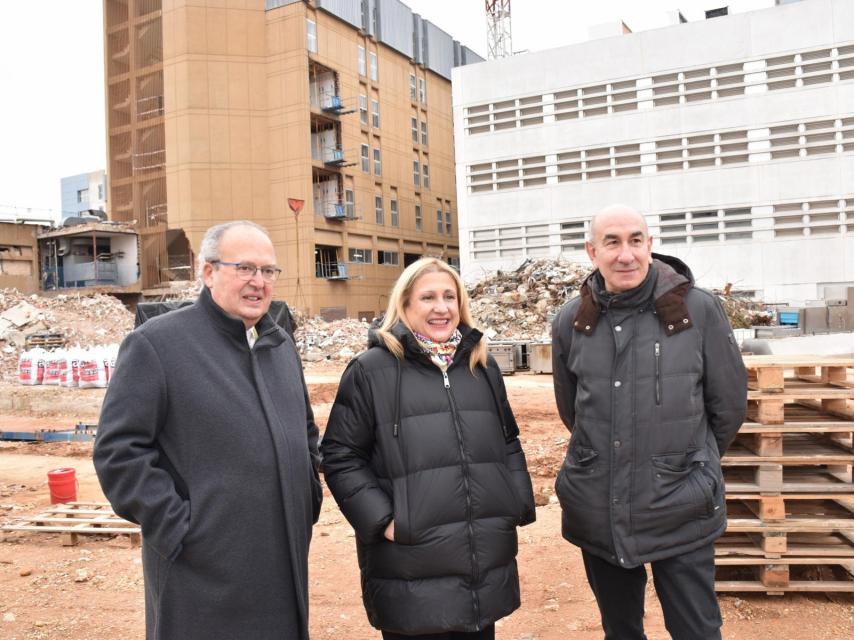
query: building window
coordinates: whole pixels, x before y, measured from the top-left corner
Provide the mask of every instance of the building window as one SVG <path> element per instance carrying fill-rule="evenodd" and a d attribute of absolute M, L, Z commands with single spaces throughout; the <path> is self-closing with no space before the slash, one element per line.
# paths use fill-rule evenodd
<path fill-rule="evenodd" d="M 105 198 L 104 197 L 104 185 L 99 183 L 98 188 L 98 200 L 102 202 Z"/>
<path fill-rule="evenodd" d="M 361 144 L 361 168 L 363 172 L 368 173 L 370 172 L 369 148 L 367 144 Z"/>
<path fill-rule="evenodd" d="M 448 207 L 445 212 L 445 231 L 447 235 L 452 235 L 452 231 L 451 212 Z"/>
<path fill-rule="evenodd" d="M 427 144 L 427 122 L 422 120 L 421 125 L 421 144 L 426 146 Z"/>
<path fill-rule="evenodd" d="M 390 200 L 390 220 L 391 226 L 395 227 L 399 227 L 398 201 L 394 198 Z"/>
<path fill-rule="evenodd" d="M 383 225 L 384 223 L 384 217 L 383 200 L 382 196 L 375 196 L 375 218 L 376 224 Z"/>
<path fill-rule="evenodd" d="M 365 126 L 368 126 L 368 99 L 366 95 L 360 93 L 359 100 L 359 111 L 360 123 Z"/>
<path fill-rule="evenodd" d="M 88 188 L 77 191 L 77 203 L 88 203 L 89 199 L 88 194 Z"/>
<path fill-rule="evenodd" d="M 373 150 L 374 170 L 374 174 L 377 176 L 381 176 L 382 174 L 381 149 L 376 146 Z"/>
<path fill-rule="evenodd" d="M 369 52 L 370 64 L 370 79 L 375 82 L 378 81 L 378 65 L 377 54 L 373 52 Z"/>
<path fill-rule="evenodd" d="M 430 189 L 430 185 L 429 166 L 425 161 L 422 168 L 423 180 L 423 185 L 425 189 Z"/>
<path fill-rule="evenodd" d="M 359 45 L 358 50 L 358 71 L 360 76 L 366 76 L 366 55 L 365 48 Z"/>
<path fill-rule="evenodd" d="M 355 219 L 355 203 L 354 190 L 350 189 L 345 189 L 345 214 L 347 218 L 351 219 Z"/>
<path fill-rule="evenodd" d="M 420 102 L 426 104 L 427 100 L 426 95 L 426 80 L 422 78 L 418 79 L 419 93 L 419 98 Z"/>
<path fill-rule="evenodd" d="M 417 118 L 413 116 L 411 119 L 411 132 L 413 144 L 418 144 L 418 122 Z"/>
<path fill-rule="evenodd" d="M 443 213 L 441 208 L 436 209 L 437 221 L 437 233 L 442 234 L 443 232 L 443 226 L 444 222 L 443 217 Z"/>
<path fill-rule="evenodd" d="M 348 253 L 348 261 L 352 263 L 368 264 L 372 263 L 372 249 L 349 248 Z"/>
<path fill-rule="evenodd" d="M 417 90 L 416 77 L 414 74 L 410 74 L 410 97 L 412 102 L 415 102 L 417 99 Z"/>
<path fill-rule="evenodd" d="M 372 127 L 379 128 L 380 126 L 379 103 L 378 100 L 371 100 L 372 120 Z"/>
<path fill-rule="evenodd" d="M 415 187 L 420 187 L 420 164 L 417 158 L 413 162 L 413 179 Z"/>
<path fill-rule="evenodd" d="M 377 263 L 382 265 L 395 266 L 399 266 L 399 253 L 397 252 L 380 250 L 378 253 L 378 258 Z"/>
<path fill-rule="evenodd" d="M 317 46 L 317 32 L 316 23 L 310 19 L 306 19 L 306 36 L 307 40 L 306 45 L 309 52 L 316 53 L 318 49 Z"/>
<path fill-rule="evenodd" d="M 416 231 L 422 231 L 422 210 L 420 204 L 415 204 L 415 227 Z"/>

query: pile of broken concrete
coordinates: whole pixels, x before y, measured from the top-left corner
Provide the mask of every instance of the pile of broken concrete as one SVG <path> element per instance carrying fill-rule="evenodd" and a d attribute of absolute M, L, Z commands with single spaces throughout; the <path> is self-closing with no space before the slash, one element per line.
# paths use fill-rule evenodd
<path fill-rule="evenodd" d="M 67 346 L 95 347 L 119 343 L 133 328 L 133 315 L 116 297 L 99 294 L 86 295 L 62 294 L 53 296 L 25 295 L 14 289 L 1 289 L 0 294 L 0 373 L 4 379 L 15 378 L 17 371 L 19 354 L 24 350 L 27 335 L 42 333 L 60 334 Z"/>
<path fill-rule="evenodd" d="M 557 259 L 539 259 L 525 261 L 517 269 L 510 271 L 499 271 L 489 274 L 469 288 L 472 312 L 475 320 L 490 341 L 549 341 L 551 320 L 562 305 L 577 295 L 584 278 L 590 273 L 592 267 Z"/>

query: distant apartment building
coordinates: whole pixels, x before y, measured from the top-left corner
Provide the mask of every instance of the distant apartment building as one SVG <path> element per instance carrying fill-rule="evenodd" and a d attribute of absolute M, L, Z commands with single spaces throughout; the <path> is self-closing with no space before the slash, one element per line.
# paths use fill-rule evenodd
<path fill-rule="evenodd" d="M 92 210 L 107 211 L 107 191 L 106 172 L 102 170 L 92 172 L 61 178 L 61 203 L 62 211 L 61 220 Z"/>
<path fill-rule="evenodd" d="M 607 204 L 621 202 L 638 207 L 646 216 L 658 250 L 685 259 L 702 286 L 750 290 L 768 301 L 803 301 L 838 296 L 843 286 L 854 284 L 854 2 L 843 0 L 811 0 L 610 38 L 454 69 L 454 118 L 462 271 L 469 278 L 492 268 L 514 268 L 527 258 L 552 255 L 585 262 L 584 241 L 592 214 Z"/>
<path fill-rule="evenodd" d="M 174 0 L 105 0 L 105 32 L 110 219 L 135 222 L 140 233 L 143 288 L 150 289 L 190 273 L 192 259 L 206 227 L 239 217 L 255 221 L 268 228 L 284 271 L 274 295 L 307 312 L 328 317 L 375 315 L 386 307 L 388 291 L 404 266 L 422 255 L 436 255 L 459 265 L 450 75 L 453 66 L 481 61 L 477 55 L 397 0 Z"/>

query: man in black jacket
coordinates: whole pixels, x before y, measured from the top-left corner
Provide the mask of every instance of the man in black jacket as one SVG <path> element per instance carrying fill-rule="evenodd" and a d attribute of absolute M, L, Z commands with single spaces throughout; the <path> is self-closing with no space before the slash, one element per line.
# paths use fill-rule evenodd
<path fill-rule="evenodd" d="M 294 342 L 267 314 L 278 269 L 273 245 L 262 228 L 248 222 L 231 222 L 209 229 L 199 252 L 205 286 L 195 304 L 148 320 L 124 339 L 101 413 L 93 458 L 103 490 L 118 514 L 142 525 L 147 640 L 206 640 L 244 638 L 271 640 L 308 638 L 307 555 L 312 526 L 318 515 L 322 496 L 318 478 L 318 436 Z"/>
<path fill-rule="evenodd" d="M 718 298 L 695 286 L 689 268 L 676 258 L 652 253 L 652 241 L 643 216 L 626 206 L 611 206 L 593 217 L 586 249 L 596 269 L 583 283 L 579 296 L 562 307 L 553 324 L 553 365 L 556 400 L 561 418 L 573 435 L 555 486 L 563 511 L 562 534 L 568 541 L 581 547 L 587 577 L 599 606 L 606 639 L 643 640 L 644 593 L 647 576 L 643 563 L 651 563 L 655 585 L 663 610 L 667 629 L 675 640 L 720 638 L 721 617 L 714 590 L 714 541 L 726 528 L 725 498 L 720 459 L 741 426 L 746 410 L 746 372 L 730 326 Z"/>

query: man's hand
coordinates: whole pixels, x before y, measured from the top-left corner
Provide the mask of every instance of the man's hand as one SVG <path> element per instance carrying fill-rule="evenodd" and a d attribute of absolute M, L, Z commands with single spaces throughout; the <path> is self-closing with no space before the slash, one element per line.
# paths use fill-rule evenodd
<path fill-rule="evenodd" d="M 384 532 L 384 536 L 388 541 L 394 542 L 394 522 L 392 519 L 387 526 Z"/>

